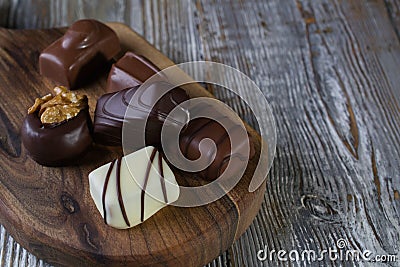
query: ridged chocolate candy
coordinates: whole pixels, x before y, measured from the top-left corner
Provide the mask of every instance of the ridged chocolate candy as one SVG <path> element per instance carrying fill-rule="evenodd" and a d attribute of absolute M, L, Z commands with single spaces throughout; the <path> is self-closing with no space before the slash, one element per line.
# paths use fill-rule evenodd
<path fill-rule="evenodd" d="M 129 88 L 113 93 L 106 94 L 99 98 L 96 107 L 94 119 L 94 139 L 96 143 L 105 145 L 118 146 L 122 145 L 122 126 L 124 121 L 129 124 L 129 139 L 135 141 L 136 139 L 145 138 L 145 145 L 159 145 L 162 126 L 171 110 L 181 103 L 189 99 L 185 91 L 180 88 L 175 88 L 165 94 L 156 102 L 156 98 L 168 90 L 172 86 L 165 82 L 157 82 L 150 85 L 144 90 L 139 90 L 139 86 Z M 167 122 L 167 125 L 180 124 L 185 123 L 187 119 L 183 113 L 182 116 L 175 121 Z M 142 147 L 135 147 L 138 149 Z M 129 111 L 127 111 L 129 105 Z"/>
<path fill-rule="evenodd" d="M 218 122 L 208 118 L 201 118 L 195 119 L 189 122 L 186 128 L 180 135 L 180 147 L 181 151 L 186 158 L 190 160 L 195 160 L 199 158 L 202 152 L 207 155 L 206 160 L 208 161 L 212 156 L 216 156 L 212 162 L 205 162 L 209 164 L 207 168 L 199 172 L 204 179 L 210 181 L 217 179 L 227 168 L 229 161 L 232 161 L 232 166 L 227 174 L 228 177 L 233 175 L 243 169 L 246 168 L 248 159 L 253 157 L 255 153 L 254 146 L 252 139 L 248 136 L 248 140 L 240 140 L 240 143 L 231 144 L 230 136 L 238 135 L 242 128 L 235 124 L 229 117 L 222 116 L 218 118 Z M 216 146 L 216 148 L 209 143 L 205 142 L 200 145 L 200 142 L 206 138 L 212 140 Z M 245 145 L 249 144 L 249 155 L 245 155 Z M 227 131 L 222 125 L 229 126 Z"/>

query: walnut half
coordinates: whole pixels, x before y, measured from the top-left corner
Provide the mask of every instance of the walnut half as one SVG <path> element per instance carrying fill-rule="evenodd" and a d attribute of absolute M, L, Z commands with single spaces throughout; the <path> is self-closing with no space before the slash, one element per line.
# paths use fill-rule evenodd
<path fill-rule="evenodd" d="M 71 92 L 65 86 L 54 87 L 55 96 L 50 94 L 46 95 L 41 98 L 36 98 L 33 106 L 28 109 L 28 115 L 37 112 L 40 117 L 40 119 L 43 124 L 59 124 L 63 122 L 71 119 L 78 115 L 80 111 L 88 107 L 88 99 L 86 95 L 81 95 Z"/>

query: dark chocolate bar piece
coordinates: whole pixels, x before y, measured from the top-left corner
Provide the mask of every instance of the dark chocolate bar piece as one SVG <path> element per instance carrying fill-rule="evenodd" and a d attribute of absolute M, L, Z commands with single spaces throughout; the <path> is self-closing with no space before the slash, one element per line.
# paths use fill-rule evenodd
<path fill-rule="evenodd" d="M 107 62 L 111 60 L 120 50 L 120 45 L 119 40 L 115 32 L 110 28 L 99 21 L 88 19 L 76 21 L 67 31 L 64 36 L 54 42 L 42 52 L 39 58 L 39 63 L 40 73 L 61 85 L 68 87 L 70 89 L 74 89 L 78 85 L 85 82 L 89 78 L 94 75 L 96 71 L 103 69 Z"/>
<path fill-rule="evenodd" d="M 211 181 L 217 179 L 227 169 L 226 177 L 231 177 L 240 171 L 246 168 L 249 159 L 255 156 L 254 142 L 246 130 L 246 136 L 242 139 L 244 130 L 240 125 L 236 123 L 228 116 L 215 110 L 214 119 L 206 118 L 197 118 L 190 121 L 184 130 L 180 133 L 180 150 L 185 157 L 190 160 L 197 160 L 201 154 L 205 154 L 204 161 L 197 162 L 200 166 L 209 166 L 198 173 L 206 180 Z M 210 139 L 216 145 L 214 146 L 209 142 L 200 142 L 206 139 Z M 196 112 L 193 108 L 190 116 L 195 116 Z M 203 103 L 201 108 L 207 108 L 207 103 Z M 226 169 L 231 160 L 232 167 Z M 237 142 L 232 143 L 230 137 Z M 246 145 L 250 146 L 246 149 Z M 200 107 L 194 107 L 198 109 Z M 226 127 L 225 129 L 222 125 Z"/>
<path fill-rule="evenodd" d="M 179 104 L 189 99 L 189 97 L 183 89 L 177 87 L 164 94 L 162 94 L 172 86 L 165 82 L 153 83 L 143 90 L 138 86 L 129 88 L 113 93 L 106 94 L 99 98 L 95 111 L 93 136 L 96 143 L 105 145 L 118 146 L 122 145 L 122 126 L 125 121 L 129 128 L 127 139 L 133 143 L 140 143 L 145 137 L 145 144 L 157 146 L 160 142 L 161 129 L 169 113 L 173 109 Z M 176 125 L 178 127 L 185 124 L 188 118 L 186 118 L 187 114 L 183 112 L 181 117 L 166 123 L 166 125 Z M 135 147 L 132 143 L 131 151 L 144 147 Z M 156 98 L 162 95 L 162 97 L 156 102 Z"/>
<path fill-rule="evenodd" d="M 154 64 L 144 57 L 128 51 L 125 55 L 114 64 L 113 65 L 109 74 L 107 82 L 107 89 L 106 89 L 108 93 L 116 92 L 129 87 L 133 87 L 141 84 L 149 78 L 155 74 L 160 71 Z"/>

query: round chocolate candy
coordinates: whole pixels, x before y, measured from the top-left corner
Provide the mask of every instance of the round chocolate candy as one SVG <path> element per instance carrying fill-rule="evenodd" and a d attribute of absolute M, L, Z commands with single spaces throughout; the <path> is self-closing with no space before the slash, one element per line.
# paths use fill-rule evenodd
<path fill-rule="evenodd" d="M 42 123 L 37 112 L 27 115 L 22 125 L 21 134 L 22 142 L 32 159 L 38 163 L 45 166 L 63 166 L 73 164 L 80 160 L 82 156 L 86 153 L 92 142 L 91 132 L 92 122 L 89 113 L 89 108 L 84 108 L 76 116 L 59 124 L 51 124 L 47 125 Z"/>

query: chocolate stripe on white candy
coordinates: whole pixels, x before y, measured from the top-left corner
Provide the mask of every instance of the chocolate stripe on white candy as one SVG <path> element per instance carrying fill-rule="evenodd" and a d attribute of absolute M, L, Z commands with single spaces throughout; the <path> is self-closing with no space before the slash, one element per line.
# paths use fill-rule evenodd
<path fill-rule="evenodd" d="M 149 146 L 100 167 L 89 174 L 90 192 L 97 208 L 103 217 L 106 224 L 119 229 L 124 229 L 132 227 L 141 223 L 169 204 L 177 200 L 179 196 L 179 187 L 176 181 L 173 173 L 159 152 L 153 147 Z"/>

